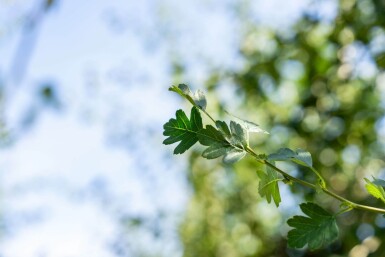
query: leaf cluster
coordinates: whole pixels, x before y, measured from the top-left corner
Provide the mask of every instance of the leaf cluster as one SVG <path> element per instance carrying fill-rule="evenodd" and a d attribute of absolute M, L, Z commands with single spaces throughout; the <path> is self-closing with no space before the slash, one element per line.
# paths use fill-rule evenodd
<path fill-rule="evenodd" d="M 175 117 L 170 119 L 164 126 L 163 134 L 168 137 L 162 143 L 167 144 L 179 143 L 174 150 L 174 154 L 181 154 L 197 143 L 205 147 L 202 153 L 203 158 L 212 159 L 223 157 L 224 163 L 234 163 L 240 160 L 248 153 L 264 165 L 256 171 L 259 178 L 258 194 L 269 203 L 273 202 L 278 207 L 282 200 L 279 185 L 279 181 L 290 185 L 294 182 L 315 189 L 317 193 L 324 192 L 342 202 L 341 207 L 348 207 L 333 215 L 314 203 L 308 202 L 300 205 L 301 210 L 306 216 L 295 216 L 289 219 L 287 223 L 293 229 L 288 232 L 288 246 L 295 248 L 301 248 L 306 246 L 312 251 L 326 246 L 338 238 L 338 228 L 335 216 L 355 208 L 384 213 L 385 210 L 356 204 L 328 190 L 325 181 L 322 176 L 313 166 L 313 161 L 310 153 L 302 149 L 292 150 L 288 148 L 281 148 L 277 152 L 269 154 L 257 154 L 249 146 L 250 133 L 268 133 L 256 124 L 239 118 L 233 115 L 229 115 L 236 119 L 229 122 L 214 119 L 206 112 L 207 102 L 205 95 L 198 89 L 194 94 L 187 85 L 182 84 L 177 87 L 173 86 L 169 90 L 177 93 L 189 101 L 193 105 L 189 119 L 183 110 L 177 110 Z M 275 163 L 281 161 L 292 162 L 313 172 L 318 178 L 318 182 L 314 184 L 294 177 L 277 167 Z M 385 181 L 373 177 L 373 181 L 366 179 L 366 189 L 371 195 L 385 203 Z M 201 113 L 206 114 L 213 124 L 203 125 Z"/>
<path fill-rule="evenodd" d="M 249 144 L 249 133 L 253 132 L 262 133 L 266 133 L 257 124 L 237 118 L 241 122 L 231 121 L 229 125 L 224 121 L 216 120 L 213 125 L 207 125 L 203 127 L 202 122 L 202 118 L 199 110 L 206 112 L 207 101 L 202 91 L 198 90 L 194 94 L 185 84 L 181 84 L 177 87 L 173 85 L 169 90 L 177 93 L 189 101 L 193 106 L 191 112 L 190 119 L 188 119 L 186 114 L 181 110 L 176 111 L 176 117 L 169 120 L 164 126 L 164 135 L 169 137 L 162 142 L 165 144 L 172 144 L 180 141 L 179 145 L 174 150 L 174 154 L 179 154 L 183 153 L 198 142 L 202 145 L 207 147 L 202 154 L 203 158 L 214 159 L 223 156 L 224 163 L 234 163 L 242 159 L 246 154 L 246 150 Z"/>

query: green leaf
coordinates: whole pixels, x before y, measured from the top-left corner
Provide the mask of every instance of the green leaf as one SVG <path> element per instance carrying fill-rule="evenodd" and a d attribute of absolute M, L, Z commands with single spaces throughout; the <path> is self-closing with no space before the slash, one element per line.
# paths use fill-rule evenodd
<path fill-rule="evenodd" d="M 273 161 L 285 161 L 290 160 L 296 156 L 296 153 L 290 149 L 288 148 L 281 148 L 275 153 L 271 153 L 273 154 L 268 155 L 268 160 Z"/>
<path fill-rule="evenodd" d="M 178 145 L 174 150 L 174 154 L 181 154 L 183 153 L 195 144 L 198 140 L 197 132 L 203 128 L 201 115 L 196 107 L 193 107 L 191 110 L 190 120 L 182 110 L 177 110 L 176 115 L 176 119 L 172 118 L 168 122 L 164 124 L 164 130 L 163 135 L 168 136 L 162 143 L 168 145 L 181 141 Z"/>
<path fill-rule="evenodd" d="M 174 86 L 170 87 L 169 90 L 177 93 L 188 100 L 190 103 L 199 108 L 205 110 L 207 105 L 207 102 L 204 94 L 202 90 L 197 90 L 194 94 L 187 85 L 183 84 L 179 84 L 178 87 Z"/>
<path fill-rule="evenodd" d="M 203 158 L 212 159 L 217 158 L 224 155 L 223 161 L 226 163 L 234 163 L 238 161 L 243 158 L 246 154 L 242 147 L 242 143 L 240 137 L 234 138 L 235 137 L 230 131 L 226 123 L 221 121 L 217 121 L 216 124 L 218 129 L 208 124 L 205 129 L 199 130 L 197 134 L 199 141 L 202 145 L 208 146 L 210 147 L 206 148 L 202 154 Z M 237 144 L 232 144 L 233 140 L 237 142 Z M 239 133 L 239 131 L 236 132 Z"/>
<path fill-rule="evenodd" d="M 308 202 L 300 205 L 301 210 L 309 217 L 303 216 L 295 216 L 288 220 L 287 222 L 289 226 L 295 228 L 288 232 L 288 243 L 289 247 L 296 248 L 302 248 L 307 244 L 310 250 L 314 250 L 322 247 L 331 243 L 337 239 L 338 235 L 338 229 L 335 217 L 323 209 L 319 206 L 313 203 Z"/>
<path fill-rule="evenodd" d="M 292 161 L 300 165 L 308 167 L 312 167 L 312 158 L 310 153 L 301 149 L 297 149 L 296 153 L 292 150 L 288 148 L 281 148 L 275 153 L 269 155 L 268 158 L 269 161 Z"/>
<path fill-rule="evenodd" d="M 226 144 L 227 142 L 221 132 L 219 132 L 216 128 L 211 125 L 207 125 L 205 129 L 201 129 L 198 134 L 198 137 L 199 141 L 202 145 L 209 146 L 213 144 L 217 144 L 218 143 L 222 144 Z"/>
<path fill-rule="evenodd" d="M 227 124 L 225 123 L 227 122 L 217 120 L 216 122 L 216 126 L 218 129 L 226 139 L 232 138 L 231 137 L 231 133 Z"/>
<path fill-rule="evenodd" d="M 294 157 L 293 161 L 300 165 L 305 166 L 312 167 L 312 158 L 310 153 L 306 151 L 301 149 L 297 149 L 296 152 L 297 156 Z"/>
<path fill-rule="evenodd" d="M 384 188 L 380 185 L 376 184 L 378 183 L 382 183 L 381 180 L 379 180 L 373 177 L 373 182 L 365 178 L 363 179 L 365 180 L 367 184 L 366 183 L 365 187 L 370 194 L 374 197 L 378 199 L 379 199 L 385 203 L 385 193 Z"/>
<path fill-rule="evenodd" d="M 224 162 L 230 164 L 234 163 L 242 159 L 246 154 L 246 152 L 245 151 L 240 149 L 234 148 L 231 147 L 230 149 L 225 155 L 223 159 Z"/>
<path fill-rule="evenodd" d="M 211 145 L 207 148 L 205 150 L 202 154 L 203 157 L 209 159 L 214 159 L 224 155 L 223 160 L 224 163 L 231 164 L 236 162 L 242 159 L 246 154 L 246 152 L 242 150 L 234 148 L 230 145 L 226 144 L 213 143 L 215 144 Z"/>
<path fill-rule="evenodd" d="M 257 174 L 260 179 L 259 185 L 259 189 L 258 191 L 261 196 L 262 197 L 266 197 L 267 202 L 270 203 L 272 198 L 273 199 L 276 206 L 278 207 L 281 200 L 278 182 L 283 180 L 278 176 L 278 173 L 270 167 L 266 165 L 266 172 L 263 170 L 259 170 L 258 169 Z"/>
<path fill-rule="evenodd" d="M 262 133 L 269 134 L 268 132 L 260 128 L 259 125 L 253 122 L 246 120 L 245 120 L 234 115 L 229 113 L 230 112 L 225 111 L 227 114 L 235 118 L 240 121 L 240 125 L 244 127 L 248 132 L 253 133 Z"/>
<path fill-rule="evenodd" d="M 238 147 L 245 148 L 248 146 L 249 140 L 247 130 L 240 125 L 240 124 L 233 121 L 230 122 L 231 136 L 231 144 Z"/>
<path fill-rule="evenodd" d="M 207 148 L 206 148 L 202 154 L 203 157 L 209 159 L 214 159 L 226 154 L 233 148 L 230 147 L 220 143 L 214 143 Z"/>

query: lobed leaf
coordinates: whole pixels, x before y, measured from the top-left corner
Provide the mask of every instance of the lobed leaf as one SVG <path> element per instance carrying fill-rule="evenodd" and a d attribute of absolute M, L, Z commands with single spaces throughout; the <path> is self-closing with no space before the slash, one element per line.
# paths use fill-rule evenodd
<path fill-rule="evenodd" d="M 163 125 L 164 129 L 163 135 L 168 137 L 162 143 L 168 145 L 181 141 L 178 145 L 174 150 L 174 154 L 181 154 L 193 146 L 198 140 L 197 132 L 203 128 L 201 115 L 196 107 L 191 108 L 190 120 L 182 110 L 177 110 L 176 115 L 176 119 L 173 118 Z"/>
<path fill-rule="evenodd" d="M 234 163 L 242 159 L 246 154 L 247 153 L 243 150 L 231 147 L 230 149 L 225 155 L 223 159 L 224 162 L 230 164 Z"/>
<path fill-rule="evenodd" d="M 277 172 L 270 167 L 266 165 L 266 172 L 263 170 L 258 170 L 257 173 L 258 177 L 260 178 L 259 187 L 258 191 L 261 197 L 265 197 L 268 203 L 270 203 L 272 198 L 273 199 L 276 206 L 278 207 L 281 200 L 278 182 L 282 180 L 279 176 Z"/>
<path fill-rule="evenodd" d="M 308 202 L 300 205 L 301 210 L 309 217 L 303 216 L 295 216 L 288 220 L 287 222 L 289 226 L 295 228 L 288 232 L 288 245 L 293 248 L 301 248 L 308 244 L 309 249 L 313 250 L 321 248 L 326 245 L 331 243 L 337 239 L 338 235 L 338 229 L 335 217 L 323 209 L 319 206 L 313 203 Z"/>
<path fill-rule="evenodd" d="M 225 123 L 227 122 L 217 120 L 216 122 L 216 126 L 218 130 L 222 133 L 223 136 L 227 139 L 231 138 L 231 133 L 229 128 L 227 124 Z"/>
<path fill-rule="evenodd" d="M 201 129 L 198 134 L 198 137 L 199 141 L 202 145 L 209 146 L 213 144 L 222 144 L 227 143 L 224 137 L 216 128 L 211 125 L 207 125 L 205 129 Z"/>
<path fill-rule="evenodd" d="M 380 180 L 373 177 L 373 182 L 365 178 L 364 179 L 366 182 L 365 188 L 367 189 L 368 193 L 369 193 L 374 197 L 378 199 L 379 199 L 385 203 L 385 192 L 383 186 L 381 185 L 383 180 Z"/>
<path fill-rule="evenodd" d="M 217 121 L 216 124 L 217 128 L 210 125 L 207 125 L 205 129 L 202 129 L 197 133 L 199 141 L 202 145 L 209 146 L 209 147 L 205 149 L 202 155 L 204 158 L 211 159 L 217 158 L 223 155 L 223 161 L 226 163 L 234 163 L 240 160 L 246 155 L 246 151 L 244 151 L 243 146 L 244 139 L 243 135 L 243 131 L 239 124 L 233 124 L 231 131 L 225 122 L 221 121 Z"/>
<path fill-rule="evenodd" d="M 209 159 L 214 159 L 226 154 L 231 150 L 231 147 L 220 143 L 215 143 L 206 148 L 202 154 L 203 157 Z"/>
<path fill-rule="evenodd" d="M 247 130 L 238 123 L 231 121 L 230 123 L 231 137 L 231 141 L 230 143 L 235 146 L 242 148 L 246 148 L 248 146 L 249 142 L 249 140 Z"/>

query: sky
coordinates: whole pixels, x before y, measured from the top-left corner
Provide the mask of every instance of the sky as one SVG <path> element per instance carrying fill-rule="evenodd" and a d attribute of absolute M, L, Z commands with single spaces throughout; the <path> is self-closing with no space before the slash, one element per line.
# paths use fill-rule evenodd
<path fill-rule="evenodd" d="M 233 11 L 236 0 L 217 0 L 181 1 L 173 0 L 151 1 L 85 1 L 61 0 L 40 21 L 24 73 L 19 74 L 12 69 L 20 40 L 24 37 L 22 26 L 25 16 L 38 9 L 40 0 L 0 0 L 0 81 L 6 93 L 2 109 L 11 139 L 1 150 L 0 159 L 1 221 L 0 256 L 7 257 L 53 256 L 57 257 L 104 256 L 137 256 L 141 253 L 168 256 L 181 256 L 182 249 L 177 230 L 191 193 L 186 176 L 187 160 L 182 156 L 172 156 L 172 147 L 162 146 L 162 126 L 178 108 L 185 106 L 178 98 L 167 91 L 173 80 L 171 63 L 177 59 L 185 65 L 184 81 L 197 90 L 213 69 L 241 69 L 243 63 L 238 51 L 242 38 L 242 22 Z M 266 26 L 281 27 L 298 18 L 309 1 L 299 0 L 284 3 L 277 1 L 251 1 L 244 15 L 256 23 Z M 48 105 L 37 96 L 42 84 L 49 84 L 54 89 L 57 105 Z M 223 91 L 223 97 L 231 102 L 232 92 Z M 325 9 L 333 5 L 328 0 Z"/>

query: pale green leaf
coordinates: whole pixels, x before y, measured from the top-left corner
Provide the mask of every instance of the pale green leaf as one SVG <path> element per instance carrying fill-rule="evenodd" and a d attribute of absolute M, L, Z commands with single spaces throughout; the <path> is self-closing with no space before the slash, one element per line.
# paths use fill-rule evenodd
<path fill-rule="evenodd" d="M 297 149 L 296 151 L 296 155 L 293 159 L 293 161 L 300 165 L 305 166 L 312 167 L 313 163 L 312 162 L 312 158 L 310 153 L 306 151 L 301 149 Z"/>
<path fill-rule="evenodd" d="M 194 94 L 187 85 L 183 84 L 179 84 L 178 87 L 174 86 L 170 87 L 169 90 L 177 93 L 188 100 L 191 103 L 195 106 L 196 106 L 204 110 L 206 109 L 207 103 L 205 96 L 202 90 L 197 90 Z"/>
<path fill-rule="evenodd" d="M 385 193 L 384 188 L 380 185 L 375 184 L 375 181 L 378 180 L 374 178 L 374 180 L 373 182 L 365 178 L 363 179 L 367 182 L 366 183 L 365 187 L 370 194 L 374 197 L 378 199 L 379 199 L 385 203 Z"/>
<path fill-rule="evenodd" d="M 247 130 L 240 125 L 240 124 L 233 121 L 230 122 L 230 126 L 232 137 L 232 142 L 229 142 L 234 145 L 242 148 L 246 148 L 248 145 L 249 140 Z"/>
<path fill-rule="evenodd" d="M 225 111 L 227 114 L 239 120 L 240 125 L 244 127 L 248 132 L 253 133 L 262 133 L 269 134 L 269 133 L 261 128 L 260 127 L 259 125 L 255 123 L 238 117 L 234 115 L 229 113 L 230 112 Z"/>
<path fill-rule="evenodd" d="M 218 129 L 226 139 L 229 139 L 231 137 L 231 133 L 229 128 L 227 124 L 225 123 L 227 122 L 222 121 L 218 121 L 220 120 L 216 121 L 216 126 Z"/>
<path fill-rule="evenodd" d="M 230 149 L 225 155 L 223 159 L 224 162 L 230 164 L 234 163 L 242 159 L 246 154 L 246 152 L 245 151 L 240 149 L 234 148 L 231 147 Z"/>
<path fill-rule="evenodd" d="M 275 153 L 271 153 L 273 154 L 268 155 L 268 160 L 273 161 L 285 161 L 290 160 L 296 156 L 295 152 L 292 150 L 288 148 L 281 148 Z"/>
<path fill-rule="evenodd" d="M 268 158 L 269 161 L 292 161 L 300 165 L 308 167 L 312 167 L 312 158 L 310 153 L 301 149 L 297 149 L 296 153 L 292 150 L 288 148 L 281 148 L 275 153 L 269 155 Z"/>
<path fill-rule="evenodd" d="M 278 207 L 281 200 L 278 182 L 283 180 L 279 177 L 278 173 L 269 166 L 266 166 L 266 171 L 262 170 L 258 170 L 257 173 L 258 177 L 260 178 L 259 187 L 258 191 L 261 196 L 262 197 L 266 197 L 267 202 L 270 203 L 272 198 L 273 199 L 276 206 Z"/>
<path fill-rule="evenodd" d="M 303 216 L 295 216 L 288 220 L 287 222 L 289 226 L 295 228 L 288 232 L 288 243 L 289 247 L 296 248 L 301 248 L 308 244 L 309 249 L 313 250 L 321 248 L 335 241 L 338 237 L 338 229 L 335 217 L 323 209 L 319 206 L 313 203 L 308 202 L 300 205 L 301 210 L 309 217 Z"/>
<path fill-rule="evenodd" d="M 207 106 L 207 101 L 203 91 L 199 89 L 192 95 L 192 97 L 196 105 L 198 105 L 201 109 L 205 110 Z"/>
<path fill-rule="evenodd" d="M 228 144 L 226 147 L 226 145 L 218 143 L 214 143 L 207 148 L 206 148 L 202 154 L 203 157 L 209 159 L 214 159 L 226 154 L 232 149 Z"/>

